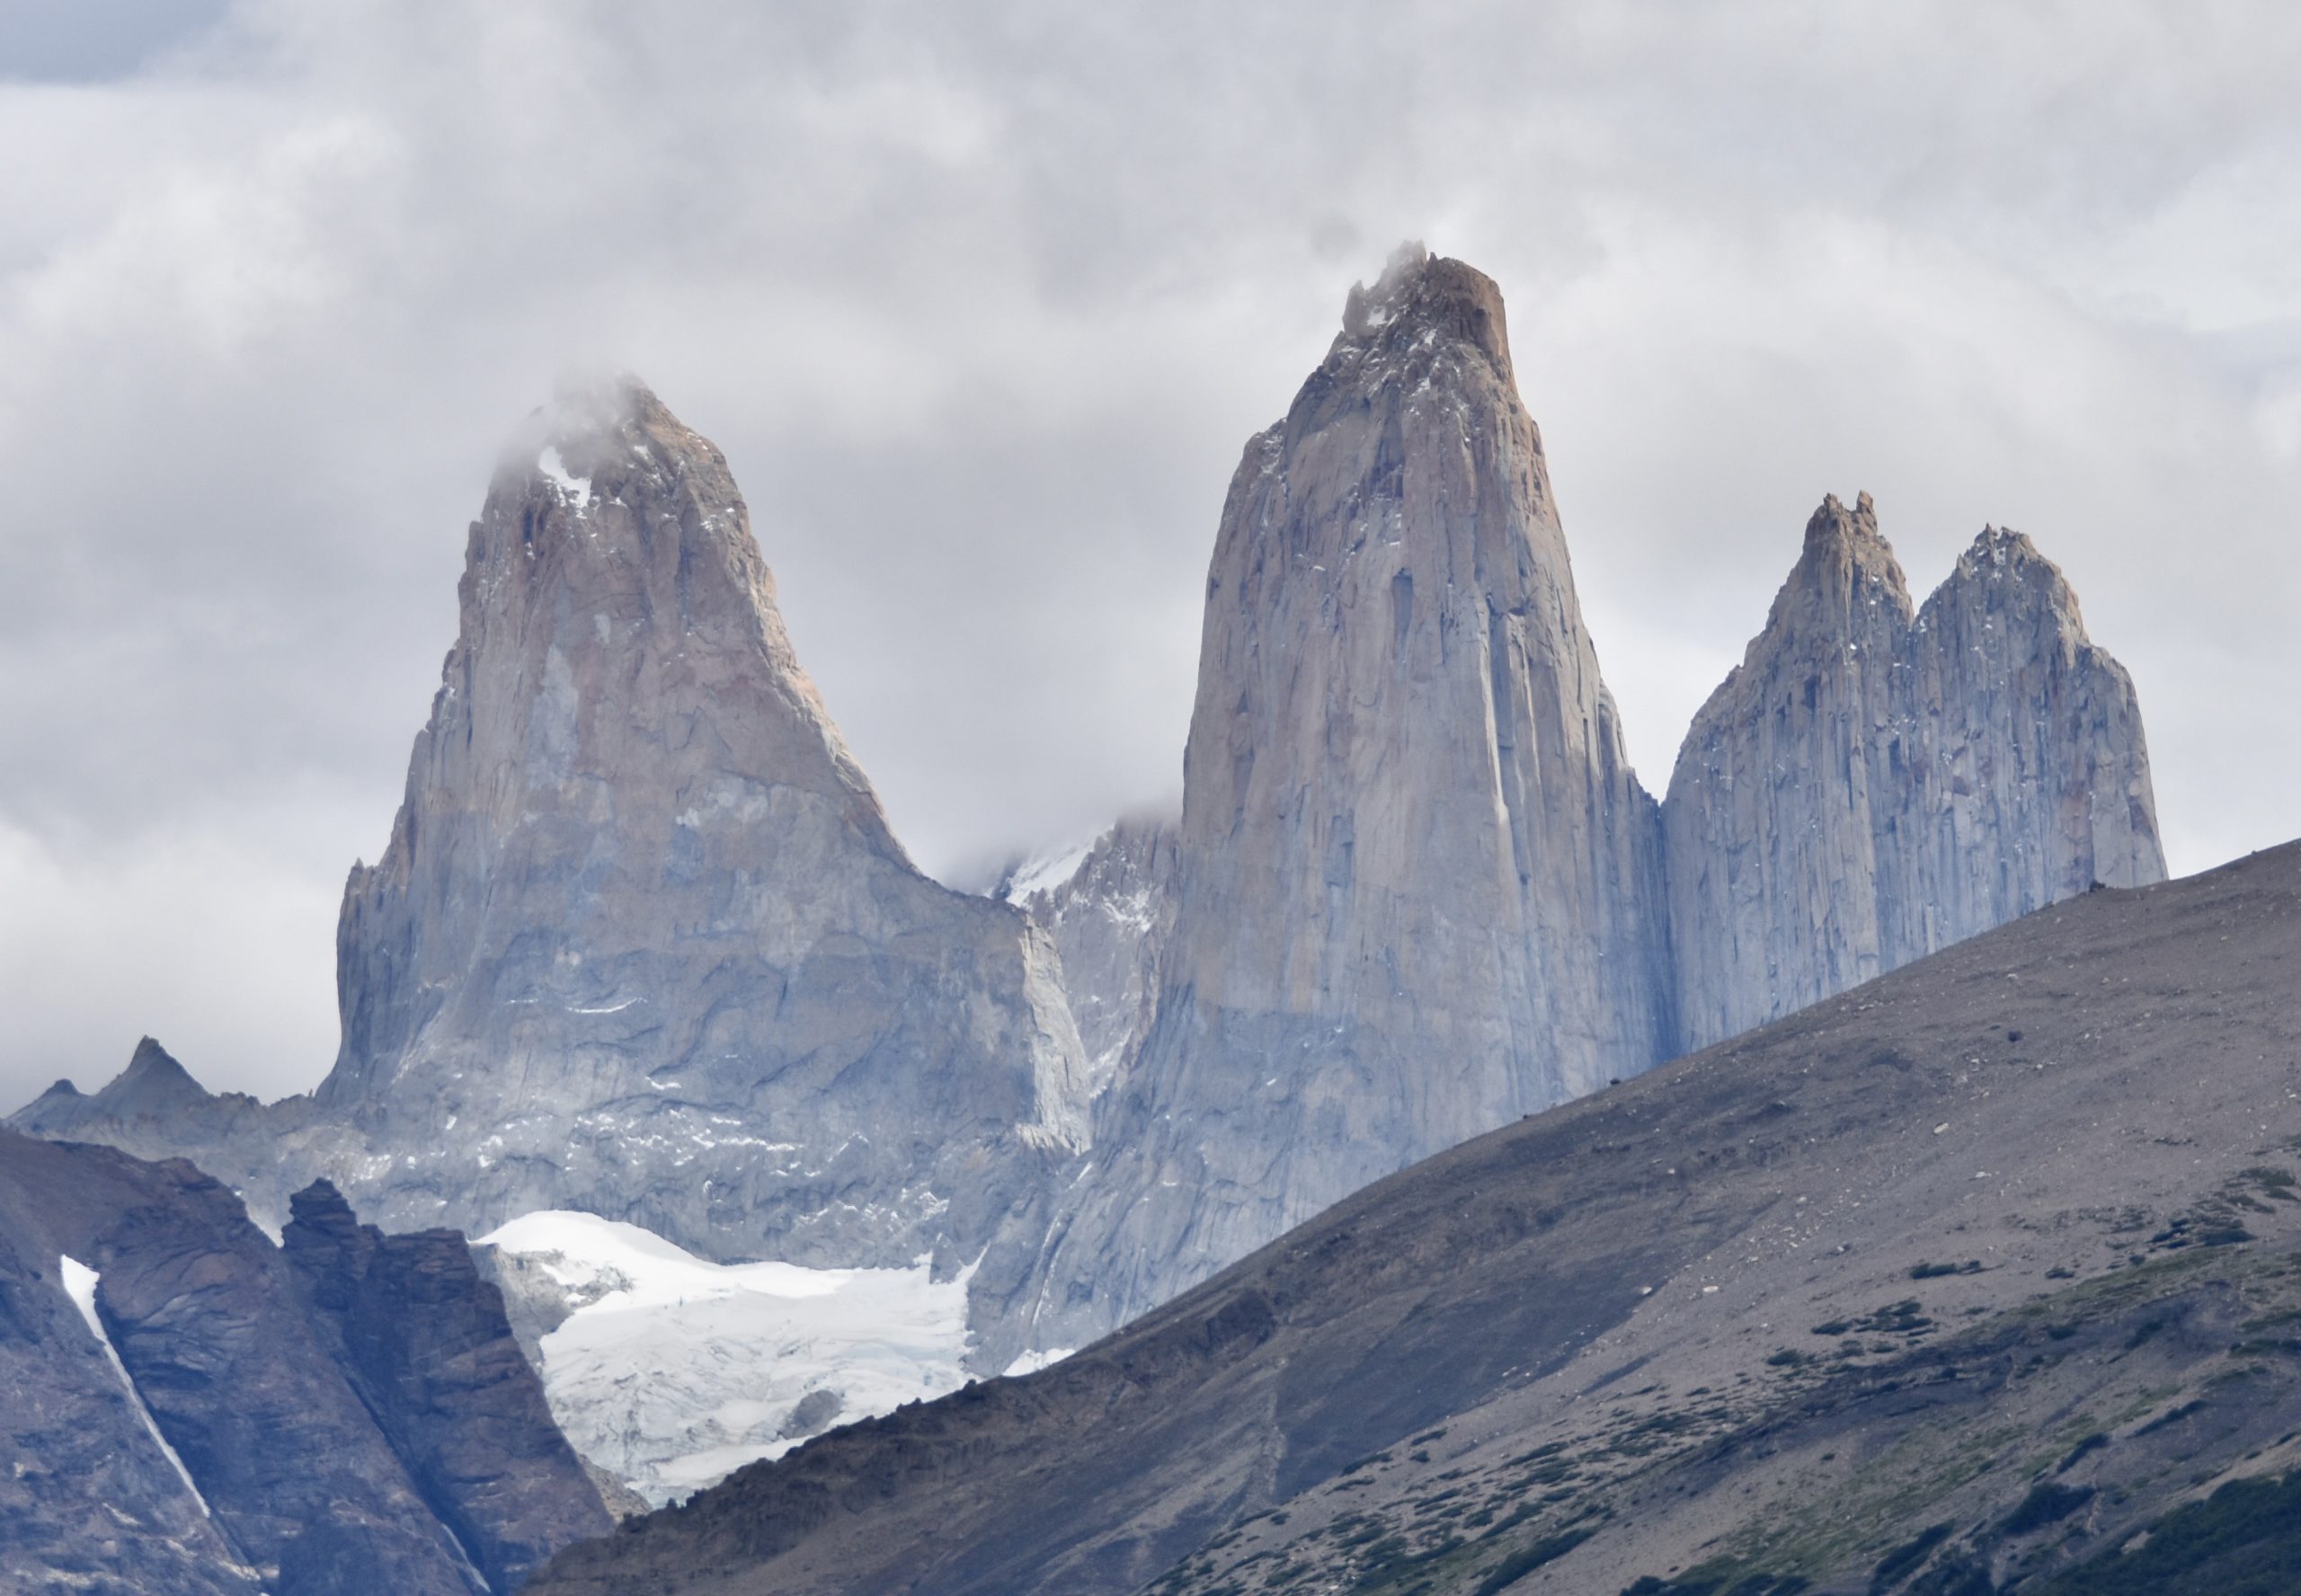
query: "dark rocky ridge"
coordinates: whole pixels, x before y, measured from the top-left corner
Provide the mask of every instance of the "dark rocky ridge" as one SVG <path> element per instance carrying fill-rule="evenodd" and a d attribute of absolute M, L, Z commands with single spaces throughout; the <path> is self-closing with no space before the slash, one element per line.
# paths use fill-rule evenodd
<path fill-rule="evenodd" d="M 567 1538 L 567 1502 L 580 1499 L 580 1464 L 551 1417 L 541 1386 L 511 1332 L 498 1290 L 482 1281 L 462 1235 L 443 1229 L 395 1237 L 360 1223 L 334 1187 L 318 1183 L 293 1198 L 293 1217 L 282 1234 L 282 1252 L 314 1324 L 422 1497 L 494 1589 L 512 1590 Z"/>
<path fill-rule="evenodd" d="M 1888 1591 L 1961 1563 L 1989 1583 L 2079 1565 L 2224 1481 L 2301 1468 L 2301 844 L 2188 882 L 2083 896 L 1930 957 L 1775 1024 L 1469 1143 L 1380 1183 L 1067 1362 L 851 1427 L 554 1562 L 538 1592 L 1014 1596 L 1343 1589 L 1447 1596 L 1531 1591 L 1715 1592 L 1746 1573 L 1764 1589 L 1866 1592 L 1880 1563 L 1904 1555 Z"/>
<path fill-rule="evenodd" d="M 282 1254 L 254 1228 L 232 1193 L 184 1162 L 147 1165 L 108 1148 L 42 1142 L 0 1131 L 0 1383 L 11 1394 L 0 1435 L 0 1572 L 32 1589 L 81 1586 L 126 1592 L 256 1592 L 280 1596 L 510 1592 L 550 1550 L 608 1527 L 606 1512 L 545 1410 L 540 1387 L 517 1351 L 493 1290 L 481 1283 L 458 1236 L 384 1237 L 356 1227 L 330 1193 L 309 1193 Z M 120 1361 L 116 1370 L 63 1288 L 60 1258 L 95 1270 L 94 1308 Z M 180 1459 L 189 1484 L 147 1428 L 138 1402 Z M 358 1313 L 350 1334 L 334 1303 Z"/>

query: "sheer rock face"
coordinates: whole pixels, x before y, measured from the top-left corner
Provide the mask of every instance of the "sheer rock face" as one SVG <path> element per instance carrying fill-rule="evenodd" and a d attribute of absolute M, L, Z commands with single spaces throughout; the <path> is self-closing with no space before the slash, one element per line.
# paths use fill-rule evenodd
<path fill-rule="evenodd" d="M 1666 1047 L 1657 813 L 1634 780 L 1577 601 L 1537 432 L 1516 395 L 1498 290 L 1472 269 L 1403 251 L 1373 289 L 1354 292 L 1343 332 L 1280 424 L 1251 440 L 1228 495 L 1210 575 L 1197 700 L 1186 758 L 1174 921 L 1159 962 L 1158 1008 L 1136 1060 L 1097 1114 L 1097 1175 L 1068 1216 L 1044 1312 L 1095 1329 L 1125 1319 L 1381 1174 L 1656 1060 Z"/>
<path fill-rule="evenodd" d="M 506 461 L 471 532 L 460 621 L 386 854 L 351 873 L 338 931 L 342 1053 L 316 1094 L 272 1105 L 209 1096 L 162 1052 L 92 1098 L 60 1084 L 11 1122 L 42 1134 L 95 1135 L 138 1152 L 190 1154 L 277 1223 L 295 1186 L 321 1175 L 395 1228 L 450 1223 L 476 1232 L 538 1208 L 576 1208 L 636 1223 L 705 1256 L 839 1265 L 907 1264 L 921 1253 L 1012 1275 L 1033 1257 L 1054 1170 L 1086 1139 L 1085 1081 L 1053 944 L 1015 907 L 948 891 L 914 868 L 794 655 L 744 508 L 720 454 L 636 386 L 559 405 Z"/>
<path fill-rule="evenodd" d="M 407 1270 L 370 1272 L 357 1290 L 358 1336 L 369 1343 L 431 1350 L 412 1361 L 424 1378 L 397 1384 L 366 1381 L 329 1316 L 306 1295 L 313 1272 L 294 1267 L 298 1226 L 283 1259 L 227 1189 L 185 1163 L 145 1164 L 109 1148 L 51 1144 L 0 1132 L 0 1582 L 11 1589 L 100 1588 L 125 1592 L 270 1592 L 275 1596 L 346 1596 L 378 1590 L 427 1596 L 510 1592 L 544 1556 L 611 1523 L 544 1406 L 539 1385 L 519 1354 L 494 1291 L 480 1287 L 459 1237 L 369 1238 L 383 1254 L 427 1259 L 428 1290 Z M 67 1260 L 94 1273 L 83 1288 L 102 1334 L 76 1308 Z"/>
<path fill-rule="evenodd" d="M 1922 610 L 1916 610 L 1866 493 L 1851 511 L 1831 497 L 1808 522 L 1803 553 L 1743 661 L 1697 715 L 1681 752 L 1665 807 L 1682 1045 L 1692 1049 L 1731 1035 L 2090 887 L 2144 885 L 2164 878 L 2136 693 L 2121 666 L 2087 641 L 2074 596 L 2058 572 L 2021 534 L 1986 528 Z"/>
<path fill-rule="evenodd" d="M 635 386 L 559 412 L 500 475 L 470 538 L 459 636 L 413 758 L 406 796 L 384 858 L 351 873 L 338 935 L 343 1049 L 317 1103 L 395 1161 L 337 1176 L 386 1217 L 486 1226 L 540 1207 L 577 1207 L 638 1223 L 705 1255 L 898 1264 L 938 1245 L 973 1255 L 1044 1168 L 1084 1135 L 1078 1049 L 1049 949 L 1015 909 L 945 890 L 913 868 L 793 653 L 744 508 L 719 453 Z"/>
<path fill-rule="evenodd" d="M 1158 962 L 1173 923 L 1177 827 L 1170 817 L 1140 816 L 1120 820 L 1086 848 L 1021 866 L 1001 883 L 998 895 L 1023 909 L 1059 952 L 1064 994 L 1080 1037 L 1090 1097 L 1098 1097 L 1115 1082 L 1141 1041 L 1156 1006 Z"/>

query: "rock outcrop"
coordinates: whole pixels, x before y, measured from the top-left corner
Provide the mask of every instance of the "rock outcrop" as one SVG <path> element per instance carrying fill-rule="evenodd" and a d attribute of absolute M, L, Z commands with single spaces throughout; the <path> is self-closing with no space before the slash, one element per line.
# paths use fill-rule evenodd
<path fill-rule="evenodd" d="M 1662 1058 L 1669 1042 L 1657 811 L 1634 781 L 1577 599 L 1538 433 L 1517 396 L 1499 293 L 1480 273 L 1413 248 L 1349 303 L 1344 329 L 1282 421 L 1251 440 L 1231 484 L 1213 556 L 1177 853 L 1174 920 L 1159 962 L 1157 1006 L 1134 1061 L 1097 1110 L 1096 1179 L 1079 1187 L 1037 1313 L 1042 1323 L 1107 1329 L 1393 1168 Z"/>
<path fill-rule="evenodd" d="M 1745 659 L 1694 718 L 1664 803 L 1682 1044 L 1693 1048 L 1736 1033 L 2098 883 L 2143 885 L 2164 877 L 2137 702 L 2124 669 L 2086 639 L 2075 598 L 2057 570 L 2019 533 L 1986 528 L 1919 611 L 1865 493 L 1852 510 L 1831 497 L 1808 522 L 1802 554 Z"/>
<path fill-rule="evenodd" d="M 312 1325 L 423 1498 L 493 1590 L 511 1590 L 571 1537 L 564 1508 L 582 1467 L 554 1421 L 541 1384 L 512 1334 L 498 1290 L 483 1281 L 462 1235 L 447 1229 L 390 1237 L 359 1221 L 334 1187 L 321 1181 L 295 1196 L 281 1249 Z M 581 1532 L 601 1532 L 593 1520 L 575 1528 Z"/>
<path fill-rule="evenodd" d="M 1020 907 L 1043 929 L 1059 953 L 1064 994 L 1081 1041 L 1090 1101 L 1106 1091 L 1133 1056 L 1156 1007 L 1158 962 L 1173 922 L 1177 830 L 1174 818 L 1145 815 L 1123 819 L 1092 843 L 1017 865 L 999 885 L 994 894 Z"/>
<path fill-rule="evenodd" d="M 351 1334 L 311 1290 L 343 1272 L 298 1266 L 307 1236 L 291 1224 L 285 1257 L 253 1226 L 232 1193 L 184 1162 L 148 1165 L 108 1148 L 42 1142 L 0 1131 L 0 1377 L 11 1396 L 0 1412 L 0 1579 L 12 1588 L 341 1596 L 381 1590 L 426 1596 L 507 1595 L 551 1551 L 610 1527 L 598 1495 L 546 1412 L 540 1386 L 518 1352 L 495 1290 L 479 1282 L 459 1237 L 365 1238 L 370 1251 L 422 1265 L 370 1270 L 351 1290 L 359 1321 Z M 410 1351 L 395 1368 L 362 1367 L 352 1343 Z"/>

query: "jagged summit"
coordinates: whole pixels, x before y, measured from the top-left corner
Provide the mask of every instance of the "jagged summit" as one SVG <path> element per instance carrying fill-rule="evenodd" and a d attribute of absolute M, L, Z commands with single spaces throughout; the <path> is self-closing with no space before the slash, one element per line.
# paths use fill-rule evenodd
<path fill-rule="evenodd" d="M 207 1101 L 211 1095 L 191 1074 L 186 1068 L 151 1036 L 141 1037 L 126 1069 L 98 1095 L 113 1113 L 160 1114 L 182 1105 Z"/>
<path fill-rule="evenodd" d="M 2082 628 L 2077 596 L 2057 564 L 2044 555 L 2027 535 L 2012 528 L 1986 524 L 1960 554 L 1943 587 L 1985 581 L 2015 581 L 2037 588 L 2041 600 L 2063 611 Z"/>
<path fill-rule="evenodd" d="M 216 1100 L 154 1037 L 141 1037 L 126 1068 L 93 1095 L 83 1095 L 69 1079 L 60 1080 L 11 1117 L 7 1122 L 17 1128 L 37 1127 L 42 1134 L 55 1134 L 105 1121 L 124 1122 L 164 1121 Z"/>
<path fill-rule="evenodd" d="M 1408 290 L 1417 283 L 1431 258 L 1426 247 L 1418 240 L 1406 240 L 1395 249 L 1372 288 L 1363 282 L 1354 283 L 1346 298 L 1343 323 L 1345 338 L 1362 339 L 1392 320 Z"/>
<path fill-rule="evenodd" d="M 1873 496 L 1866 490 L 1858 491 L 1854 505 L 1850 510 L 1835 493 L 1826 493 L 1806 526 L 1805 542 L 1808 546 L 1833 536 L 1851 539 L 1879 538 Z"/>
<path fill-rule="evenodd" d="M 1911 607 L 1905 575 L 1891 545 L 1879 532 L 1873 498 L 1863 491 L 1850 510 L 1834 494 L 1826 495 L 1806 526 L 1799 556 L 1769 614 L 1768 631 L 1779 628 L 1790 615 L 1808 625 L 1816 622 L 1843 631 L 1858 631 L 1870 617 L 1855 612 L 1870 607 L 1897 609 L 1906 620 Z"/>
<path fill-rule="evenodd" d="M 2137 696 L 2123 669 L 2086 638 L 2074 592 L 2025 536 L 1986 527 L 1923 607 L 1915 607 L 1866 492 L 1851 511 L 1831 496 L 1808 522 L 1800 554 L 1741 663 L 1697 714 L 1682 748 L 1665 806 L 1671 914 L 1683 1045 L 1698 1046 L 1733 1034 L 2090 886 L 2145 884 L 2164 878 Z"/>
<path fill-rule="evenodd" d="M 1355 285 L 1346 297 L 1342 327 L 1321 369 L 1331 376 L 1350 372 L 1391 373 L 1417 353 L 1427 357 L 1442 341 L 1477 350 L 1504 383 L 1515 383 L 1502 294 L 1491 279 L 1461 261 L 1432 255 L 1417 242 L 1401 244 L 1373 287 Z"/>

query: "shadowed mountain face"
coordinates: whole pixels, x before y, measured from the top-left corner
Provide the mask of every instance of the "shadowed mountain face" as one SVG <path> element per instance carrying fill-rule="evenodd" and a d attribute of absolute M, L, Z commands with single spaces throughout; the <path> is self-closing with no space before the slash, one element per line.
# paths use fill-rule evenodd
<path fill-rule="evenodd" d="M 300 1196 L 281 1251 L 255 1228 L 231 1193 L 183 1162 L 149 1166 L 111 1149 L 0 1135 L 0 1573 L 11 1588 L 333 1596 L 379 1591 L 451 1596 L 511 1592 L 547 1554 L 609 1525 L 597 1494 L 556 1429 L 505 1321 L 500 1298 L 454 1233 L 389 1237 L 357 1224 L 333 1189 L 319 1185 Z"/>
<path fill-rule="evenodd" d="M 2180 883 L 2085 895 L 1899 971 L 1776 1024 L 1461 1146 L 1366 1190 L 1106 1341 L 1028 1379 L 994 1381 L 822 1438 L 615 1538 L 564 1553 L 535 1585 L 538 1592 L 1017 1596 L 1328 1590 L 1451 1593 L 1755 1591 L 1997 1591 L 2010 1575 L 2083 1568 L 2223 1483 L 2301 1469 L 2301 844 Z"/>

